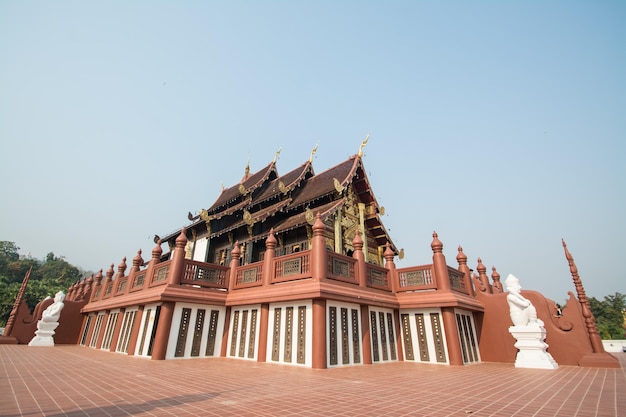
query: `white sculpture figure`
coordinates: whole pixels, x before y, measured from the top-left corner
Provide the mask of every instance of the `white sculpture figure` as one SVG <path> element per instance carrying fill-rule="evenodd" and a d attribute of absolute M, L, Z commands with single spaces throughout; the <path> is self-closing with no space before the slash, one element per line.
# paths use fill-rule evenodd
<path fill-rule="evenodd" d="M 60 315 L 64 305 L 65 294 L 60 291 L 55 295 L 54 302 L 42 314 L 42 318 L 38 321 L 37 326 L 36 336 L 29 342 L 29 346 L 54 346 L 53 336 L 55 333 L 55 329 L 58 328 Z"/>
<path fill-rule="evenodd" d="M 508 291 L 507 300 L 509 306 L 511 319 L 514 325 L 509 327 L 509 331 L 516 340 L 515 347 L 519 350 L 516 356 L 515 367 L 524 368 L 557 369 L 558 365 L 552 357 L 547 351 L 548 346 L 545 342 L 546 332 L 543 321 L 537 318 L 537 313 L 533 304 L 520 293 L 521 287 L 517 278 L 510 273 L 505 282 Z"/>
<path fill-rule="evenodd" d="M 510 316 L 514 326 L 529 326 L 533 325 L 540 326 L 544 325 L 543 321 L 537 318 L 536 310 L 533 304 L 520 293 L 521 287 L 518 278 L 511 274 L 509 274 L 505 282 L 508 292 L 507 299 L 510 310 Z"/>

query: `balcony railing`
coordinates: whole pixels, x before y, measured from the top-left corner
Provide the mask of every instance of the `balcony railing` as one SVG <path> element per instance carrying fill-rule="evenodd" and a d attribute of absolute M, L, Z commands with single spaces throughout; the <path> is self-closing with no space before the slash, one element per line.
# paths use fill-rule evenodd
<path fill-rule="evenodd" d="M 263 263 L 262 261 L 247 265 L 241 266 L 236 268 L 236 280 L 234 284 L 234 289 L 241 288 L 254 287 L 262 285 Z"/>
<path fill-rule="evenodd" d="M 448 273 L 450 280 L 450 287 L 454 290 L 469 295 L 469 291 L 466 287 L 464 279 L 464 274 L 460 271 L 454 268 L 448 266 Z"/>
<path fill-rule="evenodd" d="M 358 280 L 355 273 L 355 269 L 356 259 L 343 255 L 331 252 L 327 252 L 327 278 L 359 285 L 358 284 Z"/>
<path fill-rule="evenodd" d="M 368 287 L 385 290 L 387 291 L 391 291 L 390 283 L 388 277 L 388 269 L 383 267 L 371 264 L 367 264 L 366 269 L 366 282 Z"/>
<path fill-rule="evenodd" d="M 186 260 L 183 276 L 181 279 L 181 284 L 191 285 L 208 288 L 228 289 L 228 285 L 227 280 L 229 268 L 223 266 L 190 260 Z"/>
<path fill-rule="evenodd" d="M 399 285 L 398 292 L 419 291 L 434 290 L 437 288 L 436 283 L 433 278 L 433 274 L 432 265 L 424 265 L 420 266 L 398 269 L 397 271 L 399 279 Z"/>
<path fill-rule="evenodd" d="M 273 264 L 272 271 L 274 272 L 271 281 L 273 283 L 283 282 L 311 278 L 311 273 L 310 262 L 311 250 L 298 252 L 275 258 L 272 263 Z"/>

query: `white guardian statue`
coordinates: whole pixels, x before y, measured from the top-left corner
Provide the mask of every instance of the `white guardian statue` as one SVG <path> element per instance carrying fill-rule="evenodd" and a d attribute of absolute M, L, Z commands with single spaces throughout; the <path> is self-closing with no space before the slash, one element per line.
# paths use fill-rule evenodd
<path fill-rule="evenodd" d="M 521 293 L 521 286 L 518 279 L 514 275 L 509 274 L 505 282 L 508 291 L 507 300 L 509 307 L 510 315 L 513 326 L 509 327 L 509 331 L 516 340 L 515 347 L 519 349 L 516 358 L 515 367 L 524 368 L 557 369 L 558 365 L 552 357 L 547 351 L 548 346 L 545 342 L 546 332 L 543 321 L 538 318 L 536 310 L 531 301 L 524 297 Z"/>

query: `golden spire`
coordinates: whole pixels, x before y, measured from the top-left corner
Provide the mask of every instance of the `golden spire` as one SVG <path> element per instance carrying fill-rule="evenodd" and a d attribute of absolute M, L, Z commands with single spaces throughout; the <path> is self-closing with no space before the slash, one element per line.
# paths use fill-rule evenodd
<path fill-rule="evenodd" d="M 319 143 L 318 145 L 317 143 L 311 152 L 309 160 L 309 163 L 312 163 L 313 157 L 313 156 L 317 151 Z"/>
<path fill-rule="evenodd" d="M 363 153 L 363 149 L 366 145 L 369 139 L 370 135 L 369 131 L 366 137 L 361 144 L 359 148 L 358 156 L 361 157 L 362 157 Z"/>
<path fill-rule="evenodd" d="M 244 180 L 247 179 L 250 173 L 250 160 L 248 159 L 245 169 L 244 174 Z"/>
<path fill-rule="evenodd" d="M 276 150 L 275 156 L 273 161 L 274 165 L 277 161 L 279 155 L 282 149 L 282 145 L 281 145 L 278 150 L 277 152 Z"/>

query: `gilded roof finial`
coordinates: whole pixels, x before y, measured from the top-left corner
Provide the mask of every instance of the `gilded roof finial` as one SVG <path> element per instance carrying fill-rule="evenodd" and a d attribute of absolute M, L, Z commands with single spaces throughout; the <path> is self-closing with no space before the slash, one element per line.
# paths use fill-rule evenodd
<path fill-rule="evenodd" d="M 309 160 L 309 163 L 312 163 L 313 157 L 313 156 L 316 152 L 318 148 L 319 143 L 318 145 L 317 143 L 311 152 Z"/>
<path fill-rule="evenodd" d="M 221 183 L 221 187 L 222 193 L 225 189 L 225 187 L 223 181 Z"/>
<path fill-rule="evenodd" d="M 247 179 L 250 173 L 250 160 L 248 159 L 245 169 L 244 174 L 244 180 Z"/>
<path fill-rule="evenodd" d="M 273 161 L 274 165 L 277 161 L 279 155 L 282 149 L 282 145 L 281 145 L 278 150 L 277 152 L 276 150 L 275 156 Z"/>
<path fill-rule="evenodd" d="M 366 137 L 361 144 L 359 148 L 358 156 L 361 157 L 362 157 L 363 153 L 363 149 L 366 145 L 369 139 L 370 135 L 369 131 Z"/>

